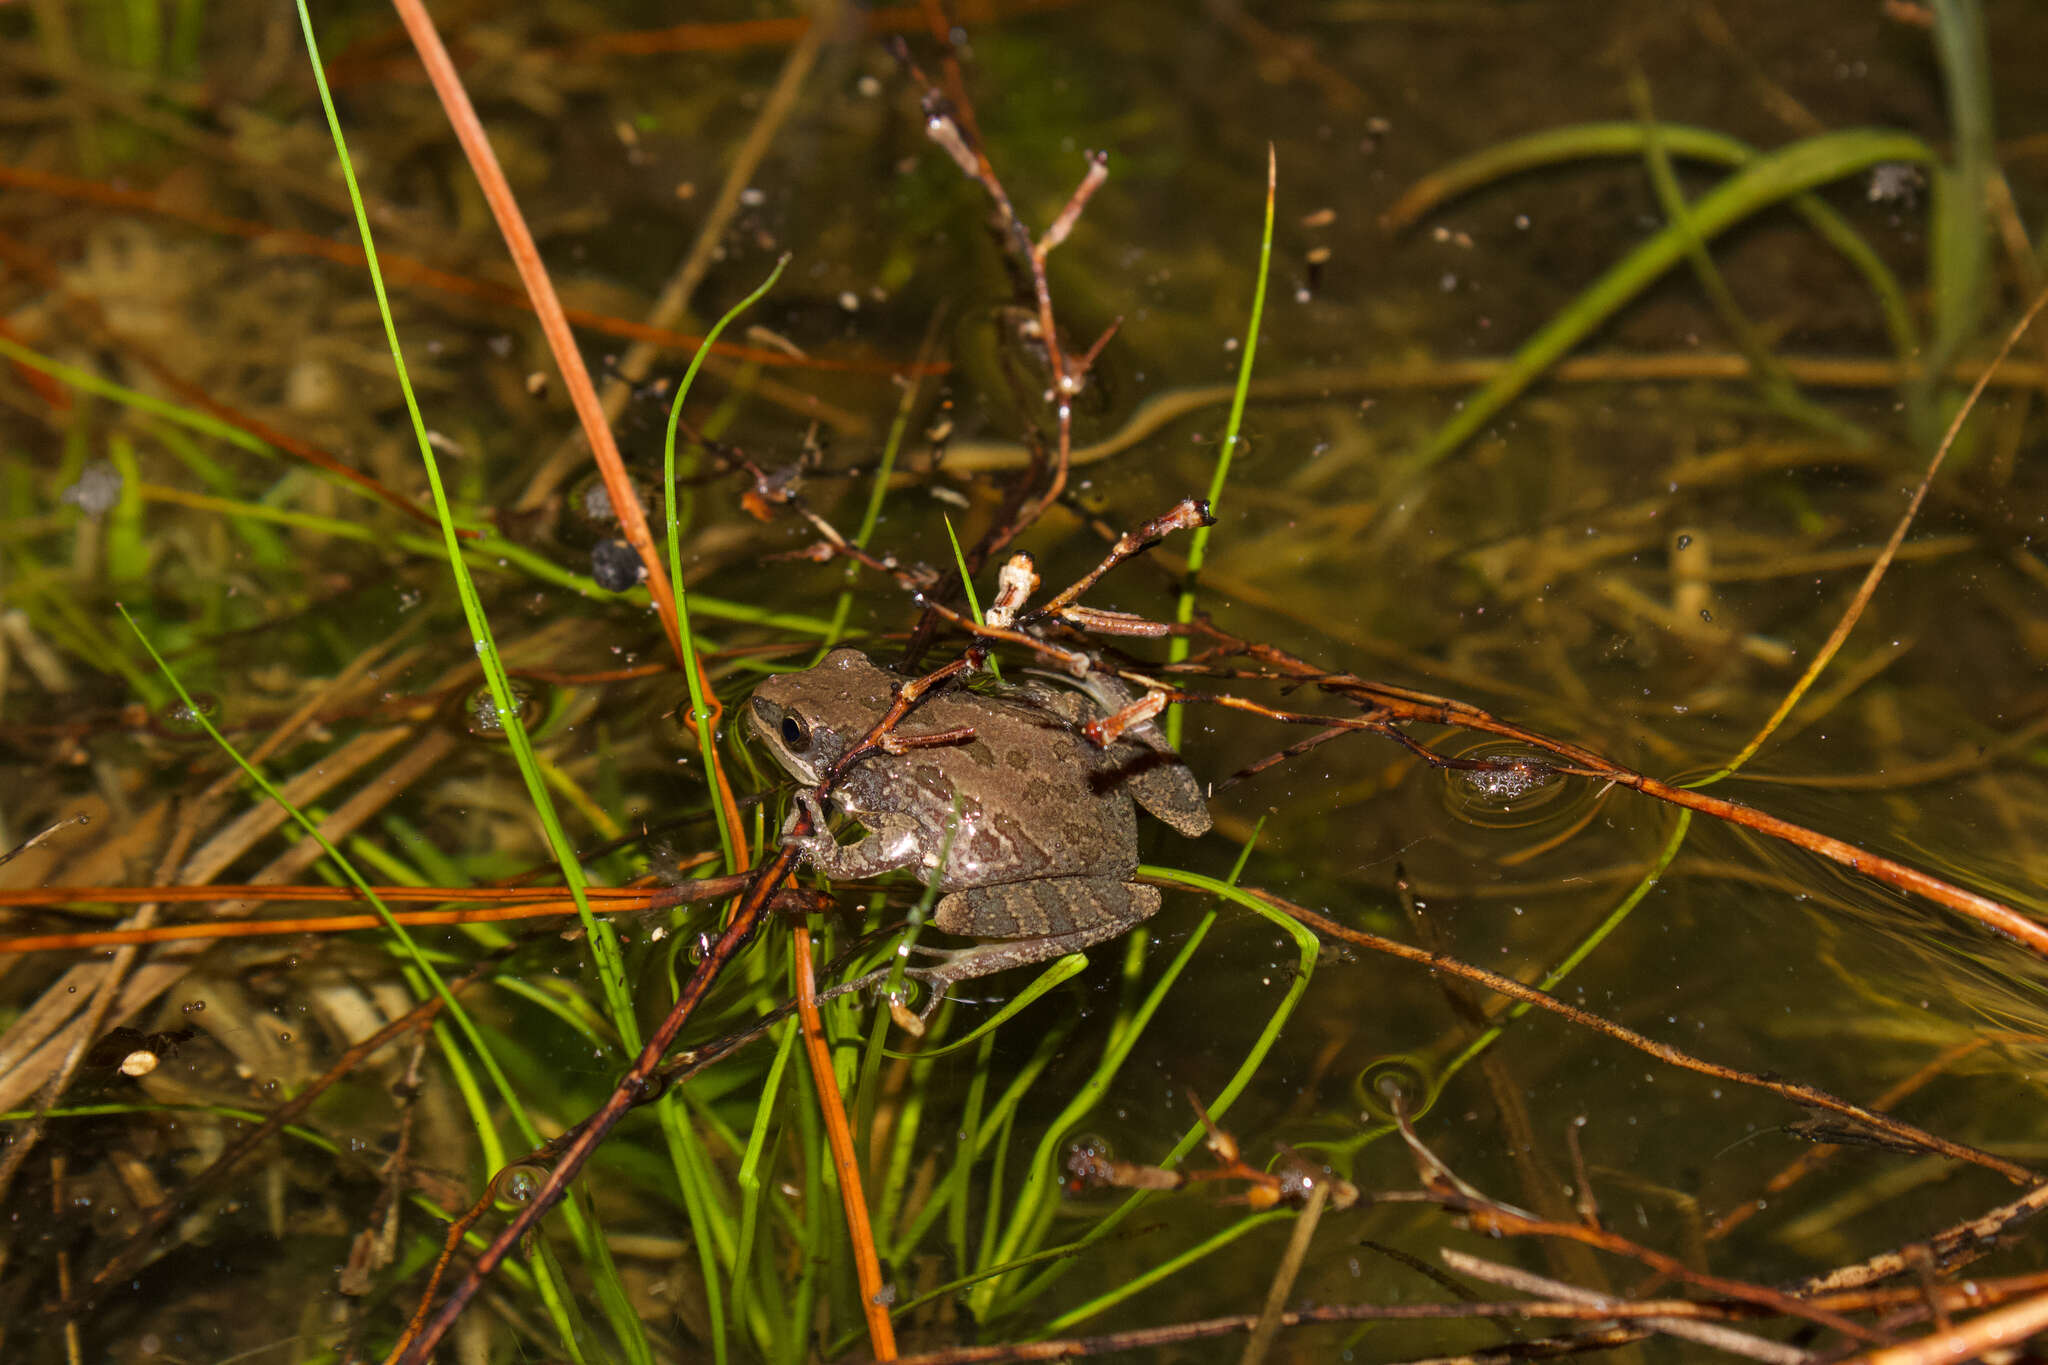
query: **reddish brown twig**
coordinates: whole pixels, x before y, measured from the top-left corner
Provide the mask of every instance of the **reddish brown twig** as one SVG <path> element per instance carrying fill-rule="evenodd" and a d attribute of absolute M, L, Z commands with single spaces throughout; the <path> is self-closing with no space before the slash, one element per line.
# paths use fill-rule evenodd
<path fill-rule="evenodd" d="M 1857 873 L 1944 907 L 2048 957 L 2048 927 L 1999 901 L 1910 866 L 1744 804 L 1673 785 L 1624 766 L 1583 747 L 1501 719 L 1476 705 L 1371 681 L 1350 674 L 1325 672 L 1274 646 L 1237 639 L 1200 620 L 1195 625 L 1226 653 L 1243 655 L 1271 668 L 1269 676 L 1293 683 L 1309 683 L 1326 693 L 1350 700 L 1365 713 L 1357 719 L 1277 710 L 1240 697 L 1173 692 L 1170 701 L 1202 701 L 1294 723 L 1392 733 L 1392 725 L 1417 721 L 1513 738 L 1557 756 L 1552 772 L 1621 785 L 1671 805 L 1693 810 L 1780 840 L 1837 863 Z M 1155 680 L 1128 673 L 1124 676 L 1147 687 L 1164 687 Z M 1178 666 L 1189 671 L 1200 666 L 1192 663 Z"/>
<path fill-rule="evenodd" d="M 1044 232 L 1035 237 L 1017 213 L 1009 194 L 980 146 L 971 105 L 950 44 L 949 31 L 936 3 L 927 0 L 925 10 L 934 39 L 941 43 L 947 79 L 944 93 L 923 74 L 900 39 L 893 45 L 899 60 L 923 89 L 921 103 L 927 135 L 968 178 L 980 184 L 994 210 L 996 233 L 1022 279 L 1020 294 L 1026 295 L 1049 380 L 1044 397 L 1052 408 L 1054 432 L 1049 455 L 1035 432 L 1026 435 L 1034 455 L 1022 478 L 1014 484 L 1002 512 L 986 534 L 963 554 L 967 571 L 972 574 L 1039 519 L 1065 489 L 1072 461 L 1072 405 L 1110 332 L 1078 358 L 1067 354 L 1056 320 L 1046 269 L 1047 256 L 1069 237 L 1089 201 L 1107 178 L 1107 157 L 1097 152 L 1086 153 L 1087 169 L 1064 207 Z M 930 609 L 942 604 L 927 599 L 927 615 L 912 638 L 911 658 L 920 654 L 933 626 Z M 946 598 L 959 591 L 959 585 L 949 573 L 935 596 Z"/>
<path fill-rule="evenodd" d="M 307 934 L 330 934 L 377 929 L 393 923 L 414 927 L 506 922 L 526 919 L 576 916 L 577 909 L 560 888 L 525 889 L 494 896 L 470 888 L 372 887 L 385 901 L 436 901 L 487 899 L 492 903 L 460 908 L 401 911 L 386 917 L 365 913 L 255 920 L 221 920 L 120 929 L 0 937 L 0 953 L 94 950 L 120 945 Z M 0 893 L 0 904 L 197 902 L 209 904 L 225 900 L 362 902 L 352 887 L 211 884 L 186 888 L 144 888 L 55 887 Z M 743 890 L 747 877 L 740 875 L 689 880 L 672 887 L 590 887 L 586 893 L 594 911 L 601 914 L 640 913 L 688 902 L 722 899 Z M 716 855 L 704 854 L 689 863 L 698 866 Z"/>
<path fill-rule="evenodd" d="M 1166 512 L 1122 534 L 1096 566 L 1067 588 L 1026 617 L 1030 619 L 1058 616 L 1113 568 L 1154 545 L 1175 531 L 1213 525 L 1215 521 L 1205 500 L 1185 497 Z"/>
<path fill-rule="evenodd" d="M 1442 953 L 1433 952 L 1345 925 L 1268 892 L 1257 891 L 1252 894 L 1321 935 L 1442 972 L 1458 975 L 1498 994 L 1537 1006 L 1677 1067 L 1730 1082 L 1762 1089 L 1801 1105 L 1841 1115 L 1901 1143 L 1989 1169 L 2020 1185 L 2034 1185 L 2040 1178 L 2034 1171 L 1991 1153 L 1953 1141 L 1820 1090 L 1710 1062 L 1577 1007 L 1533 987 Z"/>

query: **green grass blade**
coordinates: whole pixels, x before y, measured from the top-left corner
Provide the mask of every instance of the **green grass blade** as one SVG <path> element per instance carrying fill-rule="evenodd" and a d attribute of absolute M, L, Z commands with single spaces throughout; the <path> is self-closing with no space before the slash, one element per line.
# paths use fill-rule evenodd
<path fill-rule="evenodd" d="M 671 406 L 664 443 L 664 516 L 670 577 L 679 635 L 684 651 L 683 669 L 691 701 L 690 722 L 696 733 L 707 776 L 716 772 L 717 754 L 692 631 L 688 596 L 682 574 L 677 487 L 676 446 L 681 408 L 703 363 L 720 333 L 738 316 L 767 293 L 777 281 L 791 258 L 787 253 L 781 257 L 764 281 L 719 318 L 700 344 L 678 387 Z M 727 872 L 739 872 L 738 847 L 723 803 L 714 789 L 710 804 L 716 818 Z"/>
<path fill-rule="evenodd" d="M 956 568 L 972 619 L 978 624 L 985 624 L 977 593 L 950 515 L 941 515 L 948 537 Z"/>
<path fill-rule="evenodd" d="M 1277 170 L 1274 149 L 1268 144 L 1268 175 L 1258 268 L 1240 364 L 1225 430 L 1206 496 L 1212 516 L 1220 506 L 1230 467 L 1239 446 L 1243 417 L 1254 368 L 1269 279 L 1275 220 Z M 1212 526 L 1200 526 L 1193 531 L 1187 555 L 1187 573 L 1176 603 L 1176 621 L 1184 626 L 1192 621 L 1197 583 L 1204 563 Z M 1164 723 L 1168 743 L 1178 750 L 1184 725 L 1182 707 L 1171 707 Z M 1186 635 L 1178 635 L 1169 640 L 1169 661 L 1178 662 L 1188 657 L 1189 645 Z"/>
<path fill-rule="evenodd" d="M 1089 960 L 1084 953 L 1070 953 L 1051 963 L 1033 979 L 1027 988 L 1006 1000 L 998 1012 L 961 1037 L 943 1045 L 915 1052 L 886 1050 L 886 1055 L 892 1059 L 933 1060 L 973 1045 L 1061 984 L 1086 969 Z"/>
<path fill-rule="evenodd" d="M 625 974 L 623 956 L 611 925 L 590 911 L 581 865 L 559 819 L 523 722 L 474 583 L 466 568 L 443 483 L 405 362 L 357 180 L 322 64 L 306 0 L 296 2 L 311 69 L 354 214 L 397 379 L 427 477 L 443 535 L 445 553 L 482 668 L 527 793 L 583 924 L 613 1026 L 623 1046 L 630 1051 L 639 1047 L 639 1028 Z M 654 1355 L 643 1324 L 629 1302 L 595 1230 L 574 1194 L 560 1206 L 592 1274 L 598 1296 L 622 1350 L 635 1365 L 650 1365 Z M 515 1099 L 512 1109 L 537 1145 L 538 1137 Z M 495 1070 L 487 1051 L 480 1055 Z"/>
<path fill-rule="evenodd" d="M 955 563 L 955 567 L 967 602 L 971 618 L 978 624 L 986 624 L 972 577 L 950 516 L 942 515 Z M 991 675 L 998 680 L 1002 677 L 999 662 L 991 655 L 987 661 Z"/>
<path fill-rule="evenodd" d="M 587 936 L 613 1022 L 627 1051 L 639 1047 L 637 1022 L 625 978 L 623 958 L 613 928 L 590 910 L 581 867 L 560 821 L 535 757 L 478 594 L 466 567 L 441 475 L 403 356 L 368 219 L 340 123 L 327 83 L 306 1 L 298 0 L 298 10 L 314 77 L 358 227 L 368 271 L 399 384 L 443 532 L 443 548 L 509 746 Z"/>
<path fill-rule="evenodd" d="M 735 1180 L 739 1191 L 738 1225 L 731 1272 L 733 1285 L 732 1316 L 743 1321 L 751 1312 L 780 1312 L 779 1280 L 761 1279 L 760 1289 L 767 1292 L 757 1294 L 753 1249 L 768 1186 L 767 1173 L 771 1159 L 766 1149 L 769 1136 L 782 1128 L 775 1115 L 783 1092 L 783 1081 L 802 1033 L 795 1019 L 782 1025 L 772 1062 L 762 1083 Z M 753 1334 L 764 1350 L 770 1345 L 770 1332 L 758 1326 Z"/>
<path fill-rule="evenodd" d="M 1113 1289 L 1056 1317 L 1034 1330 L 1032 1336 L 1045 1337 L 1067 1333 L 1083 1322 L 1121 1304 L 1137 1294 L 1234 1245 L 1247 1235 L 1273 1222 L 1294 1219 L 1294 1210 L 1276 1209 L 1237 1220 L 1200 1243 L 1117 1284 Z"/>
<path fill-rule="evenodd" d="M 657 1107 L 671 1165 L 678 1180 L 690 1232 L 697 1251 L 711 1337 L 713 1360 L 721 1365 L 729 1359 L 727 1293 L 722 1274 L 734 1254 L 737 1226 L 719 1203 L 719 1180 L 702 1140 L 689 1121 L 686 1105 L 678 1095 L 675 1102 Z"/>

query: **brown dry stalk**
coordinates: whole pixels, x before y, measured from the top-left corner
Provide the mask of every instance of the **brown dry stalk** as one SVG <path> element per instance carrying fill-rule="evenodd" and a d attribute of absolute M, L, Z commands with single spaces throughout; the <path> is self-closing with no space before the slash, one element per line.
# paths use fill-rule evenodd
<path fill-rule="evenodd" d="M 393 0 L 503 235 L 579 417 L 623 535 L 639 555 L 647 571 L 646 583 L 658 618 L 676 659 L 685 669 L 695 667 L 710 711 L 706 726 L 715 731 L 721 712 L 708 676 L 683 645 L 672 586 L 567 319 L 519 207 L 457 73 L 421 0 Z M 716 797 L 721 802 L 739 866 L 750 861 L 737 803 L 715 746 L 707 746 L 702 757 Z"/>

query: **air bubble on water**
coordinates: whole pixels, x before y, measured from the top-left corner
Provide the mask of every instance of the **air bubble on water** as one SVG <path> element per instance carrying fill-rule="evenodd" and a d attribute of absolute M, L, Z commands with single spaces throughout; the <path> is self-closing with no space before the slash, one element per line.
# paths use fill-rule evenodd
<path fill-rule="evenodd" d="M 1491 738 L 1453 756 L 1461 766 L 1443 769 L 1445 804 L 1453 815 L 1470 824 L 1496 828 L 1514 828 L 1548 818 L 1578 803 L 1564 800 L 1567 796 L 1590 794 L 1593 784 L 1575 782 L 1556 771 L 1554 758 L 1529 744 Z"/>

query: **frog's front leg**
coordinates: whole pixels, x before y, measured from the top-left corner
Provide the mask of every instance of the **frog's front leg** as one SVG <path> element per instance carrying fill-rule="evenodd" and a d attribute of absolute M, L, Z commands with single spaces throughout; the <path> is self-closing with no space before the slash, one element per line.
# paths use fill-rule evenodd
<path fill-rule="evenodd" d="M 881 812 L 855 813 L 855 817 L 869 833 L 853 844 L 841 845 L 832 835 L 819 802 L 811 791 L 798 791 L 796 800 L 801 812 L 809 818 L 812 832 L 797 837 L 789 833 L 798 818 L 793 813 L 783 832 L 783 843 L 798 849 L 826 876 L 836 881 L 870 877 L 919 862 L 923 840 L 914 819 L 902 814 Z"/>

